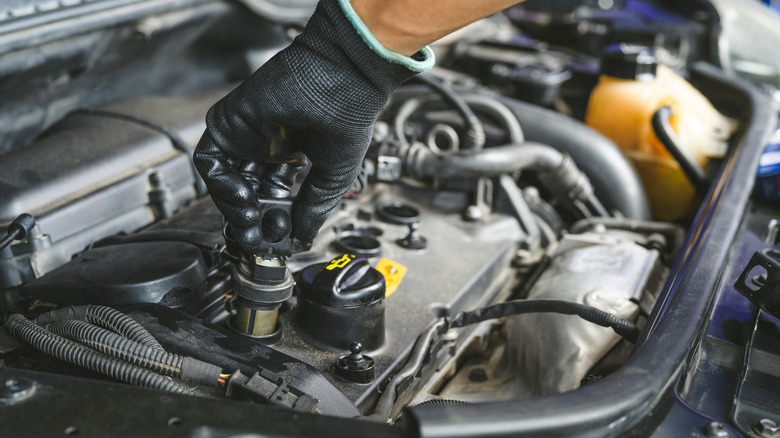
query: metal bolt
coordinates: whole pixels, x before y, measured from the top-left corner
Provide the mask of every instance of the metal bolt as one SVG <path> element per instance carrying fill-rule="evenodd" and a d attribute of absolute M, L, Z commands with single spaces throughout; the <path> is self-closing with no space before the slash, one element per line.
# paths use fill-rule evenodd
<path fill-rule="evenodd" d="M 729 433 L 723 424 L 719 422 L 713 421 L 708 424 L 705 428 L 705 436 L 715 438 L 724 438 L 729 437 Z"/>
<path fill-rule="evenodd" d="M 446 341 L 450 341 L 448 342 L 455 341 L 458 337 L 458 331 L 454 329 L 451 329 L 444 333 L 440 336 L 441 340 Z"/>
<path fill-rule="evenodd" d="M 760 420 L 758 424 L 753 427 L 753 431 L 762 437 L 769 438 L 776 438 L 780 437 L 780 428 L 776 422 L 770 419 L 765 418 Z"/>
<path fill-rule="evenodd" d="M 484 216 L 483 210 L 477 205 L 469 205 L 464 212 L 464 219 L 471 222 L 476 222 L 482 220 Z"/>
<path fill-rule="evenodd" d="M 775 244 L 777 241 L 778 233 L 780 230 L 780 223 L 777 219 L 773 219 L 768 223 L 766 242 L 770 244 Z"/>

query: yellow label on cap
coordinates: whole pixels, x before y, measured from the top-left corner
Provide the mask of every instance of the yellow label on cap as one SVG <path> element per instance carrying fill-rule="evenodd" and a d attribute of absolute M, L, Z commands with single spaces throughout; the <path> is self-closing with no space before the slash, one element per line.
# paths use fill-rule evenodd
<path fill-rule="evenodd" d="M 340 259 L 336 259 L 332 260 L 330 264 L 324 268 L 327 270 L 341 269 L 351 262 L 355 257 L 354 255 L 350 256 L 351 255 L 344 254 Z"/>
<path fill-rule="evenodd" d="M 398 288 L 408 268 L 402 265 L 385 258 L 381 258 L 375 268 L 385 277 L 386 285 L 386 289 L 385 296 L 388 297 Z"/>

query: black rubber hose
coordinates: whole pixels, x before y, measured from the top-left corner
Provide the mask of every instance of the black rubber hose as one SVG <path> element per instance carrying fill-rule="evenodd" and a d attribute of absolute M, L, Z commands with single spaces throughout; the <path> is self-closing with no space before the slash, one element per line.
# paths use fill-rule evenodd
<path fill-rule="evenodd" d="M 14 241 L 17 237 L 17 233 L 15 232 L 8 232 L 1 238 L 0 239 L 0 250 L 4 249 Z"/>
<path fill-rule="evenodd" d="M 12 314 L 6 323 L 6 328 L 14 335 L 41 352 L 70 363 L 108 376 L 127 383 L 145 388 L 185 394 L 191 392 L 188 388 L 175 381 L 153 372 L 104 354 L 48 331 L 19 314 Z"/>
<path fill-rule="evenodd" d="M 429 75 L 423 74 L 415 77 L 410 80 L 421 83 L 431 88 L 437 92 L 449 103 L 454 107 L 463 118 L 467 127 L 466 140 L 462 149 L 469 150 L 478 150 L 483 148 L 486 139 L 484 128 L 481 122 L 474 112 L 458 94 L 451 88 L 445 85 L 439 80 Z"/>
<path fill-rule="evenodd" d="M 164 350 L 157 340 L 142 326 L 137 322 L 128 316 L 112 308 L 106 306 L 92 305 L 86 305 L 84 306 L 71 306 L 51 311 L 43 314 L 36 318 L 35 322 L 41 326 L 48 325 L 68 320 L 75 320 L 82 321 L 97 325 L 106 328 L 127 338 L 154 349 Z"/>
<path fill-rule="evenodd" d="M 618 335 L 635 344 L 639 336 L 641 330 L 632 322 L 619 318 L 614 315 L 591 306 L 578 303 L 558 300 L 514 300 L 471 311 L 457 313 L 450 321 L 449 328 L 461 327 L 493 319 L 503 318 L 509 316 L 530 313 L 557 313 L 578 316 L 599 326 L 612 328 Z"/>
<path fill-rule="evenodd" d="M 221 368 L 190 357 L 185 357 L 143 345 L 102 328 L 82 321 L 71 320 L 53 324 L 49 328 L 52 332 L 88 346 L 100 352 L 145 368 L 155 372 L 210 386 L 216 385 L 222 370 Z"/>
<path fill-rule="evenodd" d="M 509 138 L 508 141 L 512 143 L 523 143 L 525 139 L 521 125 L 511 110 L 498 100 L 488 95 L 470 94 L 464 94 L 462 97 L 466 104 L 470 107 L 478 111 L 491 115 L 503 124 Z"/>
<path fill-rule="evenodd" d="M 651 217 L 648 199 L 640 180 L 632 165 L 613 142 L 580 121 L 556 112 L 528 103 L 495 95 L 495 99 L 506 105 L 519 121 L 526 141 L 535 142 L 548 145 L 571 157 L 592 182 L 596 195 L 606 206 L 608 211 L 619 211 L 623 216 L 635 219 L 647 220 Z M 423 89 L 420 85 L 415 84 L 399 88 L 393 95 L 393 102 L 403 102 L 420 96 Z M 470 89 L 470 91 L 458 91 L 464 95 L 483 95 Z"/>
<path fill-rule="evenodd" d="M 596 196 L 605 203 L 609 211 L 619 210 L 627 218 L 646 220 L 651 218 L 647 195 L 635 170 L 615 144 L 605 137 L 577 120 L 538 106 L 508 98 L 499 98 L 514 114 L 521 124 L 526 141 L 547 144 L 572 158 L 577 165 L 589 178 L 594 187 Z"/>
<path fill-rule="evenodd" d="M 655 134 L 660 141 L 677 162 L 699 195 L 704 196 L 710 188 L 704 171 L 680 143 L 669 121 L 672 114 L 671 106 L 662 106 L 652 115 L 652 126 Z"/>
<path fill-rule="evenodd" d="M 429 178 L 449 179 L 454 178 L 474 178 L 512 173 L 519 170 L 550 171 L 561 165 L 564 159 L 563 155 L 555 149 L 549 146 L 535 143 L 525 143 L 492 147 L 476 152 L 462 152 L 451 154 L 438 154 L 426 148 L 418 148 L 410 152 L 407 158 L 407 168 L 413 177 L 422 179 Z"/>
<path fill-rule="evenodd" d="M 590 216 L 587 206 L 597 214 L 606 215 L 605 209 L 596 198 L 589 180 L 568 156 L 549 146 L 530 142 L 491 147 L 478 151 L 464 151 L 448 154 L 437 153 L 423 147 L 411 147 L 405 158 L 405 169 L 409 176 L 420 179 L 435 178 L 440 179 L 463 178 L 475 178 L 505 174 L 511 174 L 518 171 L 529 170 L 537 172 L 540 182 L 556 199 L 583 206 L 585 217 Z"/>
<path fill-rule="evenodd" d="M 0 239 L 0 250 L 4 249 L 15 240 L 20 240 L 25 238 L 35 225 L 35 221 L 34 217 L 26 213 L 24 213 L 17 217 L 8 225 L 5 236 Z"/>

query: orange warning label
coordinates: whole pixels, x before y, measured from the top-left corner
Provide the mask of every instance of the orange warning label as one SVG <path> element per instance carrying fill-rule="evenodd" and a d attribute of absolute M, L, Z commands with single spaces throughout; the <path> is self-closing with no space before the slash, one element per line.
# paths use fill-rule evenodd
<path fill-rule="evenodd" d="M 385 296 L 388 297 L 398 288 L 407 270 L 405 266 L 385 258 L 382 258 L 377 264 L 375 268 L 385 277 L 386 285 L 386 289 Z"/>

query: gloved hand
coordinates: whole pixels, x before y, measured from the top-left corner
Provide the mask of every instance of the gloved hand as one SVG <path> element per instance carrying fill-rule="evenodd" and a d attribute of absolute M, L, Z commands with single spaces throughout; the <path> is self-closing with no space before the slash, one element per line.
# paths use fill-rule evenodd
<path fill-rule="evenodd" d="M 239 245 L 249 253 L 261 243 L 262 235 L 256 190 L 261 197 L 288 197 L 297 171 L 305 163 L 304 154 L 312 164 L 312 169 L 303 184 L 293 205 L 293 236 L 302 241 L 312 241 L 331 209 L 338 205 L 340 198 L 349 188 L 358 174 L 372 134 L 374 123 L 392 91 L 411 76 L 430 67 L 434 56 L 427 47 L 412 59 L 383 49 L 353 12 L 348 0 L 321 0 L 303 33 L 286 48 L 210 109 L 206 120 L 207 128 L 194 153 L 195 166 L 203 177 L 216 205 L 225 216 Z"/>

